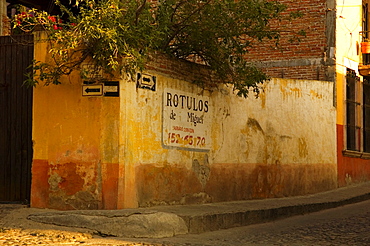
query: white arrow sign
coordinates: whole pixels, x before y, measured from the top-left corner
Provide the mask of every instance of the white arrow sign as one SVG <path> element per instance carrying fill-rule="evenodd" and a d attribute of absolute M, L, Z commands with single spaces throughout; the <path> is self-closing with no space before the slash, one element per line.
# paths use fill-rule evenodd
<path fill-rule="evenodd" d="M 156 89 L 156 77 L 151 75 L 139 73 L 137 75 L 137 87 L 140 88 L 145 89 L 149 89 L 153 91 L 157 90 Z"/>

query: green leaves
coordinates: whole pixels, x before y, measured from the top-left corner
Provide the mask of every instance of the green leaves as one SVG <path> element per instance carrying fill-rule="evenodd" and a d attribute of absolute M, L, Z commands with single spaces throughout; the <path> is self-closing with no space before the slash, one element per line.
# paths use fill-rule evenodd
<path fill-rule="evenodd" d="M 202 1 L 192 0 L 187 1 L 167 0 L 160 3 L 157 18 L 159 27 L 163 30 L 163 42 L 160 47 L 167 53 L 182 59 L 190 59 L 195 57 L 204 64 L 208 65 L 210 69 L 216 73 L 223 83 L 232 84 L 240 96 L 247 96 L 250 87 L 257 88 L 257 84 L 267 79 L 267 76 L 251 64 L 248 64 L 243 57 L 257 42 L 261 42 L 265 39 L 279 39 L 279 31 L 271 28 L 269 20 L 280 17 L 280 13 L 286 9 L 285 6 L 276 1 L 267 1 L 257 0 L 245 1 L 223 0 L 206 0 Z M 203 85 L 215 86 L 211 78 L 208 78 L 209 82 L 202 81 Z"/>
<path fill-rule="evenodd" d="M 244 55 L 257 43 L 267 39 L 274 39 L 278 41 L 280 37 L 280 31 L 270 26 L 271 20 L 280 20 L 286 7 L 277 1 L 257 0 L 240 1 L 230 0 L 165 0 L 154 2 L 143 0 L 77 0 L 78 12 L 74 12 L 63 5 L 57 0 L 56 4 L 60 6 L 62 12 L 62 16 L 50 16 L 46 13 L 33 10 L 24 17 L 14 19 L 14 26 L 24 31 L 33 31 L 36 26 L 41 26 L 48 34 L 50 42 L 50 54 L 53 59 L 52 63 L 35 63 L 33 77 L 29 82 L 35 84 L 39 81 L 45 84 L 58 84 L 61 76 L 66 75 L 79 68 L 84 61 L 91 58 L 95 66 L 101 68 L 107 73 L 121 72 L 126 73 L 132 73 L 145 67 L 148 52 L 157 51 L 182 59 L 196 61 L 209 67 L 213 74 L 196 83 L 208 88 L 217 86 L 212 78 L 216 75 L 221 84 L 229 84 L 233 85 L 238 95 L 246 97 L 250 88 L 258 93 L 258 84 L 268 79 L 266 75 L 244 59 Z M 292 17 L 298 17 L 296 12 Z"/>

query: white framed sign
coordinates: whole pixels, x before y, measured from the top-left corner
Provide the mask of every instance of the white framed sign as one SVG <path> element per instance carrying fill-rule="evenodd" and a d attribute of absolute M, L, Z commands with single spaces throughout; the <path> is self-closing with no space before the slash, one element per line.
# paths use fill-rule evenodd
<path fill-rule="evenodd" d="M 209 97 L 167 88 L 163 92 L 163 114 L 162 139 L 164 145 L 189 149 L 208 150 L 211 146 L 210 127 L 211 129 L 211 107 Z"/>

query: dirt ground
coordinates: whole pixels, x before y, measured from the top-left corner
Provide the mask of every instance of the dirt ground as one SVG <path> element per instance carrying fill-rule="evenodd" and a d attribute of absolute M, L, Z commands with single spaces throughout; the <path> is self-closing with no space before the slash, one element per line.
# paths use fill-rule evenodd
<path fill-rule="evenodd" d="M 94 231 L 78 228 L 64 227 L 40 223 L 34 222 L 27 219 L 28 215 L 35 213 L 53 211 L 51 210 L 30 208 L 24 205 L 12 204 L 0 204 L 0 245 L 97 245 L 137 246 L 146 246 L 153 245 L 157 246 L 159 244 L 153 244 L 137 243 L 111 238 L 105 238 L 100 235 L 97 235 Z"/>

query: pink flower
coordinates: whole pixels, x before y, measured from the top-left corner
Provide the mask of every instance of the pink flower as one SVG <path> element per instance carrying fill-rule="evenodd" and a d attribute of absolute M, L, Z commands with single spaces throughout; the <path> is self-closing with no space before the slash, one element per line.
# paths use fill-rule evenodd
<path fill-rule="evenodd" d="M 53 27 L 54 30 L 58 30 L 58 26 L 54 24 Z"/>

